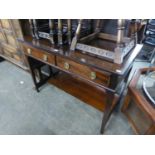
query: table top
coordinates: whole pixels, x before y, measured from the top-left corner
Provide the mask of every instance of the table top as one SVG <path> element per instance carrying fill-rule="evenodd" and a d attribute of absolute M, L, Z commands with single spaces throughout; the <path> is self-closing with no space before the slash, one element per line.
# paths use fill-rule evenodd
<path fill-rule="evenodd" d="M 47 40 L 36 40 L 34 39 L 30 36 L 26 36 L 25 35 L 24 40 L 20 39 L 18 39 L 18 41 L 28 45 L 39 49 L 44 50 L 49 53 L 62 56 L 69 59 L 85 65 L 99 69 L 105 71 L 118 75 L 123 76 L 130 68 L 132 64 L 132 63 L 140 51 L 143 45 L 137 44 L 135 48 L 125 57 L 123 63 L 121 64 L 117 64 L 113 62 L 93 56 L 83 53 L 82 52 L 77 50 L 71 52 L 69 46 L 62 46 L 60 47 L 55 45 L 51 45 L 51 43 Z"/>

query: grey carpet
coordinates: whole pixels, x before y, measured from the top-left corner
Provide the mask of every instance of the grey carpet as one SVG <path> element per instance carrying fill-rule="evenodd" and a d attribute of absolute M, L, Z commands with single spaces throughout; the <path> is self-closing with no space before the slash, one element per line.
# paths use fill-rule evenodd
<path fill-rule="evenodd" d="M 94 108 L 84 103 L 78 99 L 57 88 L 54 86 L 48 84 L 38 93 L 33 89 L 33 85 L 30 74 L 15 66 L 8 62 L 4 61 L 5 62 L 0 63 L 0 134 L 28 134 L 32 135 L 41 134 L 49 135 L 58 134 L 100 134 L 100 129 L 102 117 L 102 113 Z M 120 112 L 115 112 L 112 116 L 106 127 L 105 134 L 134 134 L 125 116 Z"/>

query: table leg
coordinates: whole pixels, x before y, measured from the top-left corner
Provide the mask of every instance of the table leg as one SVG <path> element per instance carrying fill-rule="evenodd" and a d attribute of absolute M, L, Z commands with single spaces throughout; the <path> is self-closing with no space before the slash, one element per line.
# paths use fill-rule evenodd
<path fill-rule="evenodd" d="M 43 65 L 34 68 L 32 64 L 32 63 L 28 57 L 27 56 L 27 60 L 29 68 L 31 73 L 32 79 L 34 83 L 36 91 L 39 92 L 39 88 L 45 84 L 49 79 L 49 77 L 50 79 L 52 75 L 53 77 L 53 73 L 49 65 L 48 64 L 49 70 L 49 75 L 46 75 L 41 72 L 41 66 Z M 36 78 L 35 70 L 37 70 L 39 75 L 39 81 L 37 81 L 37 76 Z"/>
<path fill-rule="evenodd" d="M 28 64 L 31 75 L 33 82 L 35 86 L 36 91 L 39 92 L 39 88 L 37 87 L 37 83 L 34 71 L 30 62 L 27 56 L 27 60 L 26 58 L 27 62 L 27 64 Z"/>
<path fill-rule="evenodd" d="M 103 134 L 104 132 L 105 127 L 108 121 L 115 106 L 117 104 L 118 96 L 116 96 L 116 95 L 109 92 L 108 91 L 107 99 L 106 108 L 105 106 L 104 116 L 103 116 L 101 128 L 100 133 Z"/>

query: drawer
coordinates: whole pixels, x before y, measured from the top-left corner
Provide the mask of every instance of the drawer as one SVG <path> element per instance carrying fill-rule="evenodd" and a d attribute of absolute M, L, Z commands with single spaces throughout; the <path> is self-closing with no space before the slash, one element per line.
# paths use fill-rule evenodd
<path fill-rule="evenodd" d="M 44 62 L 50 63 L 51 64 L 55 64 L 55 56 L 44 51 L 39 49 L 23 45 L 24 50 L 25 54 L 31 56 Z"/>
<path fill-rule="evenodd" d="M 80 76 L 88 80 L 93 81 L 96 83 L 100 84 L 101 85 L 108 86 L 110 81 L 110 73 L 109 73 L 102 71 L 99 70 L 91 67 L 86 66 L 82 64 L 77 63 L 71 60 L 68 60 L 68 59 L 57 56 L 57 63 L 58 67 L 59 67 L 66 71 Z"/>

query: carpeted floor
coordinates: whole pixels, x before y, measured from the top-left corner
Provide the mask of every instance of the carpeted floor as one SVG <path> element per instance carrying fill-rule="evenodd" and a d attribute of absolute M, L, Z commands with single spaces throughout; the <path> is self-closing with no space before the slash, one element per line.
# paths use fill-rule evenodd
<path fill-rule="evenodd" d="M 38 93 L 33 89 L 33 85 L 30 74 L 17 67 L 6 61 L 0 63 L 0 134 L 30 134 L 34 135 L 39 134 L 51 135 L 56 134 L 99 134 L 102 117 L 102 113 L 94 108 L 84 103 L 78 99 L 53 86 L 48 84 L 44 87 L 40 93 Z M 106 127 L 105 134 L 134 134 L 125 116 L 121 112 L 117 111 L 112 116 L 109 122 Z M 136 64 L 137 68 L 142 66 L 140 64 Z"/>

